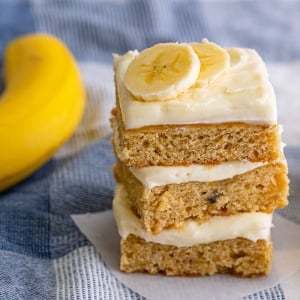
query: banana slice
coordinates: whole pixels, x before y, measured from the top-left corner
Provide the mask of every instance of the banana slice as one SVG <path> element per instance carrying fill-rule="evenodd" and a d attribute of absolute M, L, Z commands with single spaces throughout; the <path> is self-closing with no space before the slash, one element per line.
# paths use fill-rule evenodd
<path fill-rule="evenodd" d="M 137 99 L 141 99 L 145 101 L 166 100 L 173 97 L 187 89 L 195 83 L 198 77 L 200 66 L 200 62 L 198 57 L 189 44 L 167 43 L 161 43 L 142 51 L 130 64 L 125 75 L 124 82 L 126 87 Z"/>
<path fill-rule="evenodd" d="M 195 52 L 198 56 L 201 63 L 201 69 L 198 76 L 197 80 L 197 84 L 201 86 L 205 86 L 209 82 L 213 81 L 219 77 L 223 72 L 229 68 L 230 64 L 230 59 L 229 55 L 226 50 L 222 48 L 214 43 L 208 41 L 208 40 L 204 39 L 202 43 L 192 43 L 190 44 Z"/>

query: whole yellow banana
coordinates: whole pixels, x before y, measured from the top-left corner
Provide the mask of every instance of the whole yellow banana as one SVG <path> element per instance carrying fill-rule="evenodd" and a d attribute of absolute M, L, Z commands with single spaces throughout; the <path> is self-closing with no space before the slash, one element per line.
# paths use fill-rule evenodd
<path fill-rule="evenodd" d="M 55 37 L 45 34 L 29 34 L 15 39 L 7 45 L 4 55 L 4 76 L 5 88 L 0 100 L 0 191 L 4 190 L 30 175 L 49 159 L 54 153 L 71 135 L 77 126 L 83 113 L 85 101 L 85 93 L 78 69 L 72 55 L 65 45 Z"/>

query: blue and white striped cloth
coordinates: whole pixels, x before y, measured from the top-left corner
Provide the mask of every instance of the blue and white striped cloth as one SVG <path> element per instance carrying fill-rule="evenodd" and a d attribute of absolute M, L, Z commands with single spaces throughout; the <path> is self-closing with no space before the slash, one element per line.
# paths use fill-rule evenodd
<path fill-rule="evenodd" d="M 285 148 L 290 168 L 291 190 L 290 205 L 279 213 L 286 218 L 300 225 L 300 129 L 297 123 L 300 111 L 299 103 L 293 102 L 289 95 L 300 97 L 295 77 L 300 71 L 300 1 L 256 0 L 225 1 L 167 0 L 110 0 L 0 0 L 0 69 L 3 65 L 2 56 L 5 45 L 12 38 L 28 32 L 48 32 L 61 38 L 69 47 L 77 59 L 87 91 L 88 99 L 85 114 L 81 123 L 73 136 L 46 165 L 29 178 L 0 196 L 0 299 L 145 299 L 140 295 L 125 286 L 114 277 L 94 248 L 73 223 L 70 215 L 103 211 L 111 208 L 114 184 L 110 168 L 114 161 L 108 136 L 111 132 L 108 120 L 114 101 L 113 77 L 111 64 L 113 52 L 122 53 L 131 49 L 142 49 L 158 42 L 169 41 L 198 41 L 205 37 L 224 46 L 238 46 L 255 48 L 267 62 L 274 73 L 277 91 L 281 98 L 279 115 L 283 120 L 287 142 L 294 146 Z M 289 280 L 251 295 L 244 295 L 244 299 L 300 299 L 300 295 L 291 297 L 300 280 L 298 272 Z M 289 90 L 282 83 L 295 82 Z"/>

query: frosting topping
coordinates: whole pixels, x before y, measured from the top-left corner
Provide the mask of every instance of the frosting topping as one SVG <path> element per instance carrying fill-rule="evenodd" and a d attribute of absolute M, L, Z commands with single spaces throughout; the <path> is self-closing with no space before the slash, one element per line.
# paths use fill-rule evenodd
<path fill-rule="evenodd" d="M 255 50 L 238 48 L 225 49 L 229 55 L 230 61 L 228 68 L 214 80 L 203 85 L 195 84 L 176 96 L 164 101 L 143 101 L 134 97 L 126 88 L 124 81 L 125 74 L 130 64 L 139 54 L 138 50 L 128 52 L 122 56 L 114 55 L 114 66 L 116 77 L 117 89 L 123 122 L 126 129 L 137 128 L 154 125 L 189 124 L 200 124 L 232 122 L 240 122 L 266 124 L 273 124 L 277 122 L 277 113 L 275 95 L 271 84 L 268 78 L 268 73 L 262 60 Z"/>

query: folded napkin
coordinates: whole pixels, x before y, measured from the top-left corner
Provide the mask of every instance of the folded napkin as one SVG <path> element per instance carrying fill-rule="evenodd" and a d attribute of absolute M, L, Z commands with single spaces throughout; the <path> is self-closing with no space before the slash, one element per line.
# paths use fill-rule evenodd
<path fill-rule="evenodd" d="M 143 293 L 118 278 L 103 256 L 81 232 L 72 220 L 71 215 L 110 211 L 114 185 L 111 169 L 114 159 L 111 150 L 109 135 L 111 131 L 108 120 L 114 101 L 113 74 L 111 64 L 113 52 L 122 53 L 130 49 L 141 49 L 161 41 L 196 41 L 205 37 L 224 46 L 238 46 L 255 48 L 267 62 L 278 95 L 279 115 L 285 128 L 286 153 L 290 170 L 291 190 L 290 205 L 277 213 L 284 221 L 300 225 L 300 129 L 298 125 L 299 97 L 300 43 L 298 36 L 300 25 L 300 3 L 296 1 L 213 1 L 187 0 L 166 1 L 150 0 L 133 1 L 117 0 L 112 1 L 78 0 L 1 0 L 0 5 L 0 69 L 3 65 L 2 55 L 5 45 L 11 38 L 28 32 L 41 31 L 53 34 L 64 40 L 76 57 L 87 91 L 87 107 L 81 123 L 71 139 L 63 146 L 47 164 L 26 180 L 0 195 L 0 299 L 145 299 Z M 299 272 L 295 272 L 270 286 L 242 295 L 242 299 L 299 299 Z M 211 299 L 221 299 L 215 297 L 211 288 Z M 290 251 L 288 243 L 285 248 Z"/>

